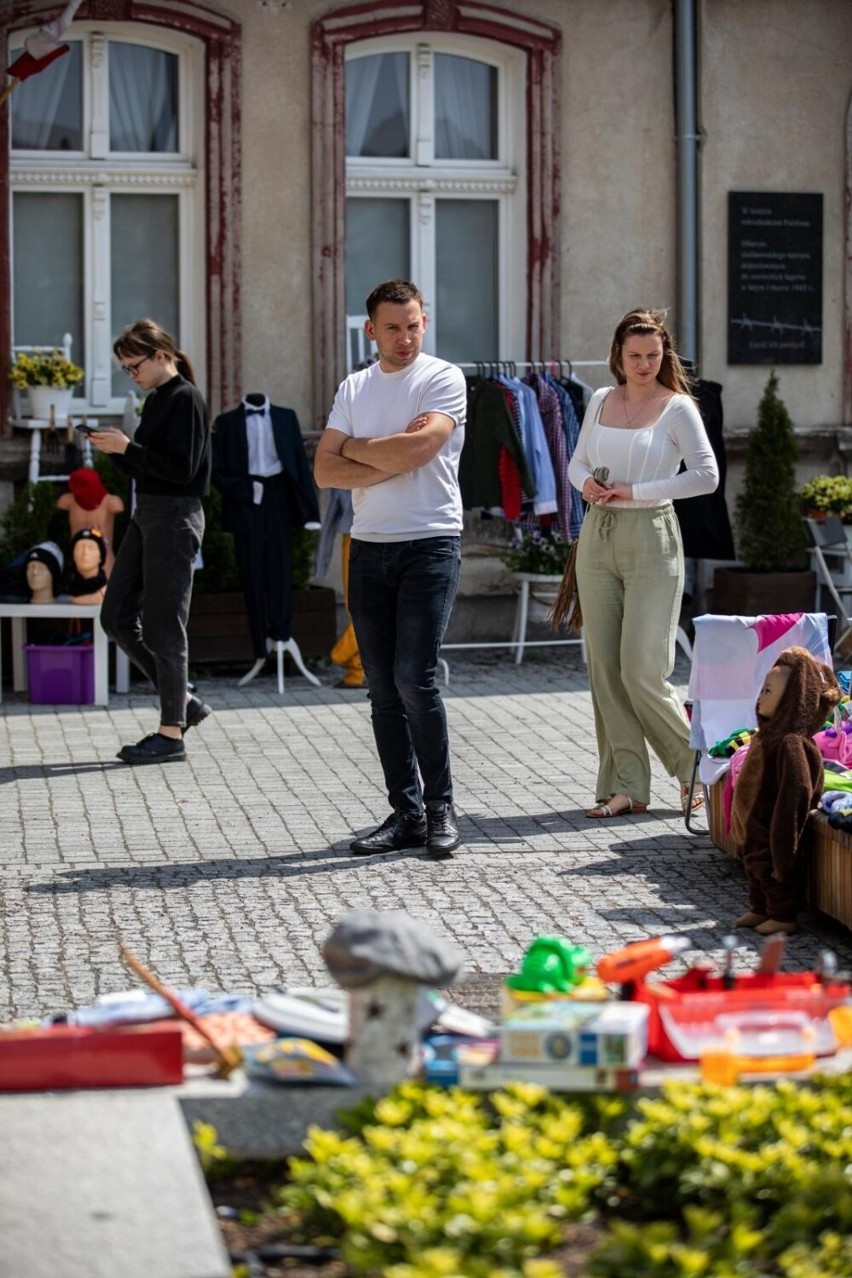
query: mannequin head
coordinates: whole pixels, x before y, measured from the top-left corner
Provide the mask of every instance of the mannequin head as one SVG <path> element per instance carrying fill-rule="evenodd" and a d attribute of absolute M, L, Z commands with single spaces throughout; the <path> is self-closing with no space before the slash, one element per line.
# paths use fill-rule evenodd
<path fill-rule="evenodd" d="M 106 546 L 105 539 L 99 529 L 93 528 L 85 528 L 78 531 L 72 539 L 72 556 L 75 569 L 80 576 L 87 579 L 97 577 L 104 564 L 106 557 Z"/>
<path fill-rule="evenodd" d="M 842 696 L 833 669 L 819 661 L 803 647 L 790 647 L 779 653 L 774 666 L 766 675 L 756 701 L 756 711 L 761 738 L 777 740 L 791 733 L 810 736 L 821 729 Z"/>
<path fill-rule="evenodd" d="M 80 467 L 70 473 L 68 481 L 70 491 L 79 506 L 88 511 L 95 510 L 107 495 L 107 490 L 98 472 L 92 467 Z"/>
<path fill-rule="evenodd" d="M 44 542 L 32 547 L 26 557 L 26 575 L 32 603 L 50 603 L 55 599 L 64 565 L 64 558 L 61 550 L 55 542 Z"/>
<path fill-rule="evenodd" d="M 70 589 L 71 601 L 75 603 L 98 603 L 103 599 L 106 582 L 104 567 L 107 550 L 106 541 L 100 529 L 93 527 L 86 527 L 79 530 L 72 539 L 72 549 L 73 569 Z"/>
<path fill-rule="evenodd" d="M 757 700 L 756 707 L 758 720 L 771 719 L 775 714 L 781 702 L 792 672 L 791 667 L 775 666 L 767 674 Z"/>
<path fill-rule="evenodd" d="M 26 578 L 32 597 L 32 602 L 53 601 L 53 579 L 49 568 L 45 563 L 34 558 L 27 563 Z"/>

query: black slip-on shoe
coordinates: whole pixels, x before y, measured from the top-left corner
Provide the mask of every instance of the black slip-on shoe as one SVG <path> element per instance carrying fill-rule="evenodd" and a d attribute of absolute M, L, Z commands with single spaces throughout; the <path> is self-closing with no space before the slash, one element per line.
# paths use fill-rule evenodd
<path fill-rule="evenodd" d="M 186 761 L 186 752 L 182 739 L 174 739 L 156 732 L 146 736 L 136 744 L 125 746 L 116 754 L 119 759 L 131 765 L 164 763 L 175 761 Z"/>
<path fill-rule="evenodd" d="M 427 824 L 425 815 L 415 813 L 399 812 L 394 811 L 378 828 L 369 834 L 351 842 L 350 849 L 353 855 L 368 855 L 424 846 L 427 838 Z"/>
<path fill-rule="evenodd" d="M 212 707 L 204 703 L 199 697 L 192 695 L 188 701 L 185 712 L 186 722 L 185 727 L 181 730 L 184 735 L 190 728 L 198 726 L 202 721 L 212 713 Z"/>
<path fill-rule="evenodd" d="M 462 843 L 452 803 L 437 801 L 429 801 L 426 805 L 427 838 L 426 842 L 427 854 L 432 859 L 446 859 Z"/>

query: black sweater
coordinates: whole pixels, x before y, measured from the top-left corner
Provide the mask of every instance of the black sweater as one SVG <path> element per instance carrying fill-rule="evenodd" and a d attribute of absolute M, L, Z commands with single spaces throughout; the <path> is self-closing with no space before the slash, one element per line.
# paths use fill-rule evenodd
<path fill-rule="evenodd" d="M 208 414 L 200 390 L 180 375 L 176 375 L 147 396 L 136 434 L 124 454 L 114 457 L 119 469 L 136 480 L 137 494 L 203 497 L 210 492 L 211 453 Z"/>

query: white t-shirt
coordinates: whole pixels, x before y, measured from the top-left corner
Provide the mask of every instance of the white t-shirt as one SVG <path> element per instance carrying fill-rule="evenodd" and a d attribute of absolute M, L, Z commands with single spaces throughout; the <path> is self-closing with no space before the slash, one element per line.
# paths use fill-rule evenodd
<path fill-rule="evenodd" d="M 352 489 L 354 515 L 351 536 L 366 541 L 397 541 L 461 533 L 462 509 L 458 472 L 466 413 L 466 385 L 462 371 L 452 364 L 421 353 L 409 367 L 393 373 L 383 372 L 378 362 L 349 375 L 338 389 L 327 425 L 353 438 L 376 438 L 402 433 L 413 418 L 422 413 L 439 412 L 452 418 L 457 425 L 433 461 L 413 471 L 396 476 L 370 487 Z"/>

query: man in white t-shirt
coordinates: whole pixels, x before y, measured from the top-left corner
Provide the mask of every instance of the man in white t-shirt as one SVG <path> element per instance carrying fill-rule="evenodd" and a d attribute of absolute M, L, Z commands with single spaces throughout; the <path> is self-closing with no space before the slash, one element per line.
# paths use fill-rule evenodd
<path fill-rule="evenodd" d="M 393 813 L 375 830 L 350 844 L 353 854 L 366 855 L 425 845 L 429 857 L 446 858 L 461 842 L 454 812 L 446 714 L 436 681 L 438 653 L 453 605 L 459 576 L 462 511 L 458 474 L 466 410 L 466 385 L 460 369 L 421 352 L 426 323 L 421 293 L 408 281 L 392 280 L 377 286 L 367 300 L 366 334 L 377 346 L 378 362 L 344 379 L 316 451 L 315 476 L 318 486 L 352 489 L 354 515 L 350 542 L 348 603 L 368 684 L 374 734 Z"/>

